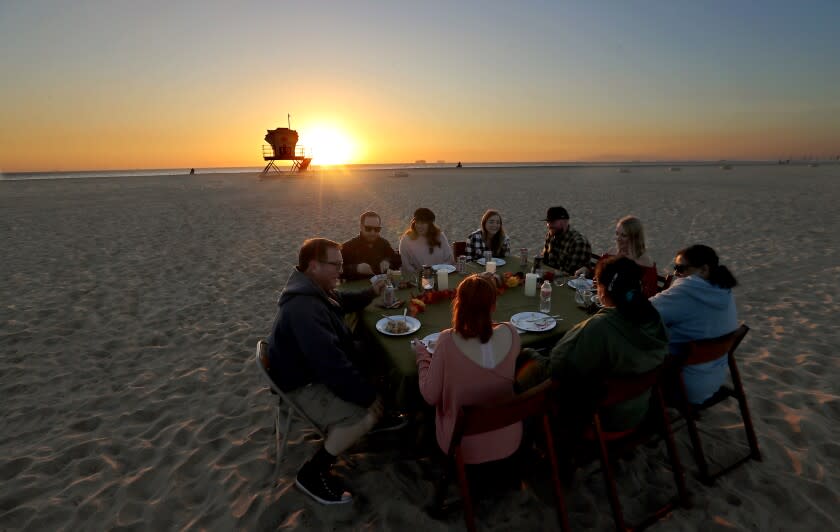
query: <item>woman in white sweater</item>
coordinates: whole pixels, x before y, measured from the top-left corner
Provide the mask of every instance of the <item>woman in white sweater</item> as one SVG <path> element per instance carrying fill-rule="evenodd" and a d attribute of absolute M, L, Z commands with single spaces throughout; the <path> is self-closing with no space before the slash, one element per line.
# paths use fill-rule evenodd
<path fill-rule="evenodd" d="M 447 239 L 438 226 L 434 224 L 435 215 L 429 208 L 419 208 L 415 211 L 410 225 L 401 237 L 399 244 L 399 251 L 402 262 L 401 270 L 405 274 L 411 274 L 420 270 L 423 265 L 448 264 L 454 264 L 454 259 L 451 248 Z"/>

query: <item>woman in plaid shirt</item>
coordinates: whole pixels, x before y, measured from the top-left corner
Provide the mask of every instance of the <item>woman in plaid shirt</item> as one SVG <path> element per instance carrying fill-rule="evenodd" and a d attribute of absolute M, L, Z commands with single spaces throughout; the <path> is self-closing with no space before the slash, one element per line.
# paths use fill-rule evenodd
<path fill-rule="evenodd" d="M 510 241 L 504 230 L 500 213 L 496 210 L 490 209 L 485 212 L 481 220 L 481 228 L 473 232 L 468 235 L 465 254 L 471 259 L 475 260 L 483 257 L 484 251 L 492 251 L 493 257 L 503 258 L 510 253 Z"/>

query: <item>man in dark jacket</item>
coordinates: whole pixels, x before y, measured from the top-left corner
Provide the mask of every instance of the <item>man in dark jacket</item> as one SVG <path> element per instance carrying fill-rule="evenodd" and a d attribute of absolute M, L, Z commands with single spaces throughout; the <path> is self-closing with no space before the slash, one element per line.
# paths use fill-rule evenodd
<path fill-rule="evenodd" d="M 388 241 L 380 236 L 382 226 L 380 217 L 376 212 L 368 211 L 360 215 L 360 235 L 342 244 L 341 251 L 345 262 L 342 276 L 350 280 L 366 278 L 381 273 L 387 273 L 388 269 L 399 269 L 401 265 L 400 256 L 393 249 Z"/>
<path fill-rule="evenodd" d="M 298 472 L 296 482 L 298 487 L 322 504 L 341 504 L 351 502 L 352 498 L 340 478 L 330 472 L 336 457 L 373 428 L 383 415 L 383 404 L 375 389 L 353 364 L 352 359 L 360 356 L 351 332 L 344 322 L 344 313 L 362 310 L 382 291 L 383 281 L 357 293 L 343 293 L 335 290 L 343 264 L 339 243 L 322 238 L 314 238 L 305 241 L 300 250 L 298 265 L 291 275 L 280 297 L 272 331 L 268 338 L 270 375 L 280 389 L 287 393 L 314 420 L 328 430 L 323 447 Z"/>

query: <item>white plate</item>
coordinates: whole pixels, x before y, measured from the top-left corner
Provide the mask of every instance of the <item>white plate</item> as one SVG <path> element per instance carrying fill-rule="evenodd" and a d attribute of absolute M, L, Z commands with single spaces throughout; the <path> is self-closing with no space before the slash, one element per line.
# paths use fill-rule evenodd
<path fill-rule="evenodd" d="M 566 285 L 573 289 L 577 289 L 580 287 L 581 281 L 578 277 L 567 281 Z M 590 279 L 585 279 L 583 282 L 583 288 L 587 289 L 591 289 L 593 286 L 593 281 Z"/>
<path fill-rule="evenodd" d="M 497 266 L 503 266 L 507 263 L 504 259 L 500 258 L 496 258 L 494 257 L 493 259 Z M 486 264 L 486 260 L 485 258 L 481 258 L 476 261 L 479 265 L 485 266 Z"/>
<path fill-rule="evenodd" d="M 407 332 L 397 333 L 387 332 L 386 326 L 389 320 L 388 318 L 381 318 L 376 324 L 376 329 L 383 334 L 391 336 L 402 336 L 412 334 L 420 329 L 421 323 L 418 319 L 409 316 L 395 315 L 391 319 L 396 321 L 400 321 L 404 320 L 408 326 Z"/>
<path fill-rule="evenodd" d="M 440 335 L 440 331 L 436 333 L 433 333 L 428 335 L 421 340 L 424 344 L 430 353 L 434 353 L 436 346 L 430 347 L 429 348 L 430 342 L 437 342 Z"/>
<path fill-rule="evenodd" d="M 515 327 L 522 330 L 536 332 L 546 331 L 552 329 L 556 326 L 557 322 L 554 318 L 546 314 L 538 312 L 522 312 L 513 315 L 510 320 Z"/>
<path fill-rule="evenodd" d="M 451 273 L 455 271 L 456 270 L 455 266 L 447 264 L 437 264 L 432 266 L 432 269 L 436 272 L 441 270 L 446 272 L 447 273 Z"/>

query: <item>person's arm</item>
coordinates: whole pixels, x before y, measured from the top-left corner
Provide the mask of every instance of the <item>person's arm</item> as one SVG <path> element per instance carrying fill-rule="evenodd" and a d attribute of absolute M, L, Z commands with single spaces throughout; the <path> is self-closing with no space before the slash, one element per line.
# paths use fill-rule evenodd
<path fill-rule="evenodd" d="M 415 274 L 422 266 L 421 264 L 417 264 L 417 260 L 411 248 L 411 240 L 409 236 L 404 236 L 400 239 L 399 246 L 399 253 L 402 261 L 402 265 L 401 267 L 403 274 Z"/>
<path fill-rule="evenodd" d="M 683 279 L 677 279 L 668 289 L 661 292 L 650 298 L 650 302 L 656 309 L 659 313 L 666 327 L 670 328 L 679 318 L 679 316 L 686 314 L 686 306 L 688 302 L 683 296 L 684 291 L 681 286 Z"/>
<path fill-rule="evenodd" d="M 316 377 L 317 381 L 324 384 L 336 395 L 346 401 L 368 408 L 377 397 L 374 389 L 349 360 L 330 319 L 331 312 L 325 309 L 323 305 L 312 304 L 309 298 L 296 298 L 301 301 L 290 302 L 285 310 L 290 320 L 290 329 L 296 335 L 298 345 Z"/>
<path fill-rule="evenodd" d="M 442 249 L 444 252 L 444 258 L 443 263 L 453 265 L 455 261 L 454 260 L 452 249 L 446 236 L 442 231 L 440 235 Z"/>
<path fill-rule="evenodd" d="M 356 291 L 336 291 L 335 295 L 343 311 L 347 313 L 356 312 L 361 310 L 368 306 L 377 295 L 376 288 L 372 287 Z"/>
<path fill-rule="evenodd" d="M 427 403 L 432 406 L 436 405 L 442 400 L 444 369 L 444 361 L 445 353 L 439 337 L 438 345 L 434 358 L 428 351 L 422 342 L 415 342 L 414 346 L 418 371 L 419 388 L 422 396 Z"/>
<path fill-rule="evenodd" d="M 502 258 L 509 256 L 510 256 L 511 250 L 510 238 L 506 235 L 505 236 L 501 257 Z"/>
<path fill-rule="evenodd" d="M 591 319 L 574 326 L 555 346 L 550 353 L 550 367 L 553 378 L 561 383 L 561 386 L 584 386 L 601 377 L 609 361 L 604 334 L 593 331 L 595 322 Z"/>
<path fill-rule="evenodd" d="M 352 239 L 342 244 L 341 249 L 343 261 L 343 266 L 342 277 L 349 279 L 358 279 L 366 276 L 366 274 L 360 273 L 358 270 L 360 259 L 359 254 L 359 250 L 355 242 Z"/>
<path fill-rule="evenodd" d="M 568 274 L 576 271 L 580 268 L 588 266 L 591 256 L 591 247 L 588 241 L 581 236 L 580 238 L 575 238 L 572 244 L 572 248 L 567 258 L 567 266 L 565 269 Z"/>

